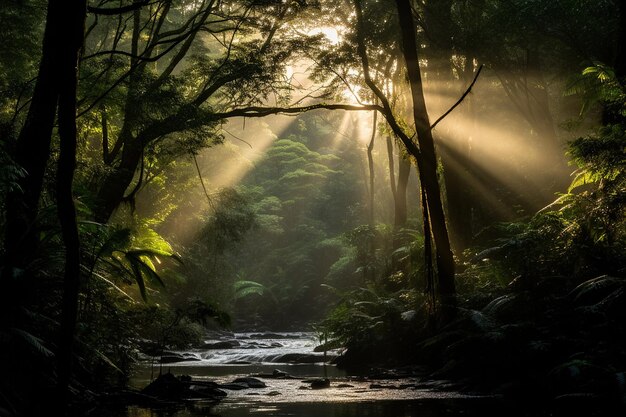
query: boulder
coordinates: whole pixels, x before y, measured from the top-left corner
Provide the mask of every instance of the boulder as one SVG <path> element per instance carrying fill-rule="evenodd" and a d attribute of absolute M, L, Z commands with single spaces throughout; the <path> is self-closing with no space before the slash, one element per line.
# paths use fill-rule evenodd
<path fill-rule="evenodd" d="M 221 341 L 212 343 L 208 343 L 206 342 L 200 347 L 203 349 L 230 349 L 241 346 L 240 345 L 240 343 L 236 340 L 230 340 L 226 341 Z"/>
<path fill-rule="evenodd" d="M 186 376 L 176 377 L 170 372 L 160 375 L 146 387 L 141 392 L 141 394 L 153 397 L 162 400 L 178 401 L 195 398 L 218 399 L 226 394 L 211 383 L 206 384 L 202 382 L 193 383 L 190 377 Z M 197 384 L 201 386 L 195 386 L 193 390 L 190 387 Z"/>
<path fill-rule="evenodd" d="M 312 389 L 322 389 L 329 388 L 330 386 L 330 381 L 327 377 L 323 379 L 317 379 L 310 381 L 310 385 Z"/>
<path fill-rule="evenodd" d="M 163 364 L 166 364 L 180 362 L 198 361 L 202 360 L 200 359 L 194 355 L 194 356 L 175 354 L 168 354 L 170 355 L 165 355 L 161 356 L 159 362 Z"/>
<path fill-rule="evenodd" d="M 244 384 L 248 386 L 250 388 L 265 388 L 266 384 L 262 381 L 256 378 L 252 377 L 241 377 L 236 379 L 231 383 L 238 384 Z"/>
<path fill-rule="evenodd" d="M 286 354 L 280 355 L 273 359 L 272 362 L 279 363 L 317 363 L 324 362 L 325 359 L 324 356 L 311 354 L 293 353 L 288 353 Z M 327 359 L 331 359 L 331 355 L 327 355 Z"/>

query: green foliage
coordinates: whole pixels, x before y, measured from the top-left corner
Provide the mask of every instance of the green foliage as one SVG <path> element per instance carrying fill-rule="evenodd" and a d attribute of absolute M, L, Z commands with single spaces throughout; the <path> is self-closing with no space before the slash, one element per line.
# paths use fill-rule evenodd
<path fill-rule="evenodd" d="M 335 308 L 316 327 L 318 332 L 326 338 L 331 340 L 330 344 L 347 348 L 345 355 L 353 363 L 382 363 L 404 357 L 408 359 L 413 337 L 416 333 L 416 329 L 420 328 L 424 323 L 417 324 L 415 320 L 417 315 L 414 309 L 416 302 L 414 295 L 409 291 L 402 291 L 391 294 L 371 288 L 358 288 L 347 291 L 342 291 L 329 286 L 325 287 L 340 298 Z"/>
<path fill-rule="evenodd" d="M 595 88 L 608 89 L 602 93 L 608 123 L 596 130 L 593 134 L 573 140 L 569 145 L 569 153 L 573 161 L 578 167 L 568 191 L 528 221 L 498 226 L 503 236 L 496 241 L 497 245 L 476 255 L 476 259 L 482 262 L 493 260 L 506 270 L 509 279 L 518 274 L 527 277 L 562 275 L 587 278 L 604 273 L 622 273 L 626 264 L 625 250 L 626 246 L 626 135 L 624 127 L 624 106 L 626 96 L 614 78 L 611 69 L 594 68 L 585 70 L 585 74 L 601 81 Z"/>
<path fill-rule="evenodd" d="M 235 189 L 231 188 L 227 188 L 220 191 L 217 197 L 212 204 L 215 208 L 208 218 L 207 224 L 202 232 L 201 237 L 211 252 L 218 254 L 223 254 L 225 250 L 244 239 L 246 232 L 252 228 L 255 224 L 255 214 L 250 207 L 249 202 L 246 196 Z"/>
<path fill-rule="evenodd" d="M 566 95 L 576 95 L 580 96 L 582 100 L 582 104 L 580 112 L 581 117 L 587 114 L 589 110 L 599 103 L 615 103 L 617 107 L 613 110 L 623 114 L 624 110 L 623 106 L 624 100 L 623 93 L 616 78 L 612 68 L 601 63 L 596 63 L 595 65 L 585 68 L 581 74 L 577 74 L 569 84 L 565 92 Z"/>
<path fill-rule="evenodd" d="M 239 280 L 241 281 L 237 281 L 233 284 L 234 294 L 233 298 L 236 300 L 242 298 L 248 297 L 252 295 L 262 295 L 266 292 L 266 288 L 263 284 L 253 281 Z"/>
<path fill-rule="evenodd" d="M 92 247 L 88 279 L 96 278 L 106 281 L 113 287 L 125 294 L 127 294 L 112 281 L 117 280 L 124 284 L 135 282 L 144 301 L 147 301 L 147 284 L 152 283 L 163 287 L 164 283 L 155 264 L 160 264 L 162 259 L 170 258 L 181 262 L 180 257 L 174 253 L 169 244 L 155 232 L 147 228 L 135 233 L 129 228 L 106 227 L 95 223 L 87 222 L 83 224 L 83 240 L 92 243 Z M 105 277 L 116 277 L 111 279 Z"/>

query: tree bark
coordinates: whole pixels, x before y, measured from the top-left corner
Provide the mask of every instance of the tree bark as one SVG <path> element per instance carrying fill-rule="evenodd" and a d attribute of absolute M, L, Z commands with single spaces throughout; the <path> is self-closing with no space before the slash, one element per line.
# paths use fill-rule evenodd
<path fill-rule="evenodd" d="M 438 276 L 438 283 L 437 292 L 442 305 L 441 312 L 443 321 L 447 321 L 453 312 L 456 305 L 456 292 L 454 276 L 455 270 L 454 258 L 451 250 L 437 175 L 437 161 L 429 119 L 425 103 L 417 49 L 416 30 L 409 0 L 396 0 L 399 20 L 403 53 L 406 63 L 407 73 L 409 80 L 413 105 L 413 114 L 420 152 L 422 157 L 420 167 L 422 186 L 426 195 L 433 236 L 436 250 L 436 260 Z"/>
<path fill-rule="evenodd" d="M 5 271 L 2 275 L 13 274 L 13 269 L 27 269 L 38 249 L 37 227 L 36 223 L 39 202 L 42 191 L 44 175 L 50 155 L 50 146 L 59 89 L 58 80 L 59 71 L 58 66 L 59 56 L 62 50 L 61 36 L 62 28 L 62 15 L 56 1 L 50 1 L 48 5 L 46 26 L 43 39 L 42 56 L 37 79 L 27 117 L 16 142 L 14 161 L 26 171 L 26 175 L 18 181 L 19 188 L 12 191 L 7 195 L 6 209 L 5 254 Z"/>
<path fill-rule="evenodd" d="M 398 161 L 398 176 L 394 204 L 394 227 L 396 230 L 405 226 L 407 221 L 407 199 L 408 181 L 411 169 L 411 162 L 404 156 L 399 154 Z"/>
<path fill-rule="evenodd" d="M 622 88 L 626 88 L 626 54 L 624 50 L 624 45 L 626 45 L 626 5 L 622 2 L 617 2 L 618 7 L 619 19 L 618 37 L 617 42 L 618 47 L 616 49 L 617 51 L 614 65 L 616 77 Z"/>
<path fill-rule="evenodd" d="M 367 151 L 369 174 L 369 217 L 368 219 L 370 226 L 374 226 L 374 220 L 375 189 L 375 170 L 372 151 L 373 152 L 375 138 L 376 134 L 377 116 L 378 112 L 374 110 L 373 114 L 373 118 L 372 133 L 370 141 L 367 147 Z"/>
<path fill-rule="evenodd" d="M 65 249 L 64 287 L 62 305 L 60 337 L 57 354 L 59 383 L 59 398 L 60 410 L 67 414 L 68 410 L 68 389 L 71 377 L 73 342 L 76 328 L 80 283 L 80 259 L 79 238 L 75 207 L 72 192 L 73 177 L 76 166 L 77 133 L 76 120 L 76 99 L 78 72 L 78 57 L 84 41 L 84 26 L 86 15 L 86 0 L 80 0 L 71 8 L 64 7 L 64 37 L 66 37 L 60 64 L 61 69 L 58 115 L 60 146 L 56 183 L 57 208 Z"/>
<path fill-rule="evenodd" d="M 395 167 L 394 165 L 393 142 L 391 136 L 387 136 L 386 139 L 388 162 L 389 175 L 391 192 L 394 199 L 394 203 L 395 205 L 396 191 Z"/>

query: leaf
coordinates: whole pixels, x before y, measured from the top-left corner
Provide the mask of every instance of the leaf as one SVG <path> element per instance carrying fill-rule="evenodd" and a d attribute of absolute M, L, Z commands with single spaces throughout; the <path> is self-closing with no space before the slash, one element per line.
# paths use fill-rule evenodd
<path fill-rule="evenodd" d="M 585 305 L 592 304 L 609 294 L 617 288 L 626 284 L 626 283 L 623 279 L 607 275 L 603 275 L 592 279 L 588 280 L 580 284 L 571 291 L 568 296 L 572 298 L 576 302 Z"/>
<path fill-rule="evenodd" d="M 96 349 L 92 349 L 95 353 L 97 357 L 99 357 L 102 361 L 108 365 L 113 369 L 121 374 L 125 373 L 110 359 L 104 354 L 98 350 Z"/>
<path fill-rule="evenodd" d="M 569 187 L 567 192 L 570 193 L 577 188 L 585 185 L 590 184 L 597 182 L 597 177 L 590 172 L 585 170 L 581 170 L 583 171 L 578 172 Z"/>
<path fill-rule="evenodd" d="M 233 285 L 234 293 L 234 299 L 239 299 L 253 295 L 263 295 L 267 289 L 263 284 L 254 281 L 246 280 L 236 281 Z"/>
<path fill-rule="evenodd" d="M 53 352 L 43 345 L 43 341 L 37 337 L 28 332 L 21 329 L 15 328 L 11 328 L 10 332 L 17 336 L 21 340 L 24 342 L 29 349 L 47 358 L 50 358 L 55 356 Z"/>
<path fill-rule="evenodd" d="M 133 273 L 133 275 L 135 280 L 138 285 L 142 299 L 146 302 L 147 302 L 146 288 L 143 276 L 137 264 L 133 262 L 132 264 L 131 262 L 131 266 Z"/>
<path fill-rule="evenodd" d="M 131 230 L 127 228 L 117 230 L 112 233 L 101 247 L 96 256 L 96 261 L 100 258 L 105 256 L 109 256 L 115 251 L 122 249 L 126 247 L 130 244 L 131 238 Z"/>

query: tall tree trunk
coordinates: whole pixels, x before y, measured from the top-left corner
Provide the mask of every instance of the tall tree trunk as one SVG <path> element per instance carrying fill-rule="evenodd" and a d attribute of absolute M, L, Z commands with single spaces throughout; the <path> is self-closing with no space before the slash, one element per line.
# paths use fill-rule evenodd
<path fill-rule="evenodd" d="M 431 129 L 425 103 L 417 49 L 416 30 L 409 0 L 396 0 L 400 26 L 403 54 L 406 62 L 407 74 L 409 79 L 413 104 L 413 115 L 421 156 L 420 177 L 427 201 L 436 251 L 436 260 L 438 276 L 438 283 L 437 292 L 442 305 L 441 316 L 444 321 L 448 320 L 453 312 L 456 305 L 456 292 L 454 276 L 455 267 L 453 255 L 451 250 L 437 175 L 437 161 Z"/>
<path fill-rule="evenodd" d="M 386 141 L 388 161 L 389 176 L 390 182 L 390 187 L 395 204 L 396 192 L 395 168 L 394 163 L 393 146 L 393 142 L 391 136 L 387 136 Z"/>
<path fill-rule="evenodd" d="M 16 142 L 14 160 L 26 171 L 26 175 L 18 181 L 19 187 L 7 194 L 6 213 L 5 248 L 6 252 L 4 275 L 12 275 L 14 269 L 26 269 L 38 249 L 37 225 L 38 205 L 42 191 L 44 175 L 50 155 L 50 145 L 59 89 L 58 78 L 59 71 L 58 62 L 63 46 L 60 40 L 62 29 L 62 13 L 57 1 L 50 1 L 48 5 L 46 25 L 43 41 L 42 56 L 37 79 L 27 117 Z"/>
<path fill-rule="evenodd" d="M 394 204 L 394 228 L 399 229 L 405 226 L 407 221 L 407 199 L 408 181 L 411 169 L 411 162 L 403 155 L 399 155 L 398 160 L 398 176 Z"/>
<path fill-rule="evenodd" d="M 367 147 L 368 164 L 369 172 L 369 214 L 368 219 L 370 226 L 374 226 L 374 220 L 375 189 L 375 170 L 372 151 L 373 152 L 375 138 L 376 134 L 377 116 L 378 112 L 374 110 L 373 114 L 373 118 L 372 133 L 370 141 Z"/>
<path fill-rule="evenodd" d="M 86 15 L 86 0 L 80 0 L 70 8 L 65 7 L 64 36 L 65 40 L 60 63 L 61 71 L 58 110 L 60 149 L 57 172 L 56 185 L 58 217 L 60 221 L 65 250 L 64 290 L 63 294 L 60 337 L 57 356 L 58 364 L 60 411 L 67 413 L 68 401 L 68 390 L 71 374 L 72 350 L 77 318 L 80 283 L 80 262 L 79 239 L 75 207 L 72 192 L 73 177 L 76 165 L 77 132 L 76 123 L 76 97 L 78 73 L 78 57 L 84 41 L 84 26 Z"/>
<path fill-rule="evenodd" d="M 614 64 L 615 74 L 619 83 L 621 84 L 622 88 L 626 88 L 626 53 L 624 50 L 624 45 L 626 45 L 626 5 L 622 2 L 617 2 L 619 17 L 619 23 L 617 44 L 618 46 Z"/>

